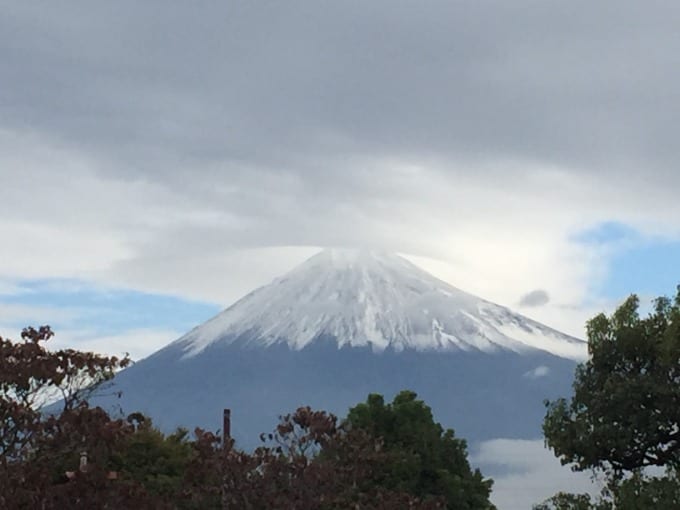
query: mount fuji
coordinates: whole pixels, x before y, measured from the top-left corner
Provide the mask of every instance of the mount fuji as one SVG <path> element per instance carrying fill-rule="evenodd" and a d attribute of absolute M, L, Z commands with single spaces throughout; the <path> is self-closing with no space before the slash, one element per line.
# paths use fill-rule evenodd
<path fill-rule="evenodd" d="M 495 304 L 462 291 L 430 275 L 398 255 L 362 250 L 325 250 L 265 287 L 255 290 L 218 315 L 116 376 L 114 388 L 122 394 L 120 402 L 101 395 L 94 402 L 110 407 L 119 405 L 123 412 L 143 411 L 166 431 L 177 426 L 219 428 L 222 408 L 233 409 L 233 435 L 242 446 L 253 446 L 260 433 L 273 429 L 279 416 L 305 404 L 344 415 L 349 407 L 365 399 L 369 393 L 383 393 L 388 399 L 402 389 L 412 389 L 432 407 L 437 419 L 467 439 L 480 440 L 498 437 L 529 438 L 540 437 L 540 424 L 544 413 L 543 400 L 568 393 L 576 363 L 587 358 L 586 343 Z"/>

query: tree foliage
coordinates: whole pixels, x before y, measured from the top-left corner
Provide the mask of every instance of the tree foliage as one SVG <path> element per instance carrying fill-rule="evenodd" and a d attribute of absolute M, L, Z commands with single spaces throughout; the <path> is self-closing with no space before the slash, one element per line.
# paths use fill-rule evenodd
<path fill-rule="evenodd" d="M 352 508 L 386 510 L 395 508 L 431 510 L 445 508 L 442 498 L 431 498 L 426 501 L 402 490 L 388 488 L 374 482 L 392 459 L 382 447 L 382 441 L 362 431 L 348 429 L 331 414 L 302 407 L 295 412 L 282 418 L 274 433 L 265 437 L 265 444 L 250 454 L 227 448 L 222 482 L 223 508 L 255 509 L 264 508 L 288 508 L 298 510 L 329 509 L 338 510 Z"/>
<path fill-rule="evenodd" d="M 152 425 L 151 420 L 138 413 L 134 413 L 126 419 L 134 427 L 134 431 L 127 436 L 118 446 L 117 451 L 113 452 L 110 462 L 111 468 L 120 474 L 122 478 L 134 481 L 142 486 L 152 496 L 175 498 L 182 490 L 182 484 L 186 470 L 193 457 L 193 449 L 188 430 L 180 428 L 171 434 L 166 435 Z"/>
<path fill-rule="evenodd" d="M 129 364 L 129 358 L 106 357 L 72 350 L 47 351 L 43 344 L 51 338 L 54 334 L 47 325 L 37 329 L 27 328 L 22 331 L 22 342 L 16 342 L 0 337 L 0 456 L 5 459 L 19 458 L 35 446 L 32 442 L 46 427 L 38 408 L 51 398 L 60 397 L 65 411 L 71 411 L 86 401 L 87 395 L 114 376 L 116 370 L 123 368 Z"/>
<path fill-rule="evenodd" d="M 590 495 L 586 494 L 573 494 L 561 492 L 539 504 L 533 506 L 533 510 L 595 510 L 595 504 L 592 500 Z"/>
<path fill-rule="evenodd" d="M 303 407 L 284 417 L 272 433 L 262 436 L 263 444 L 253 452 L 241 451 L 212 432 L 196 429 L 192 439 L 184 429 L 167 436 L 152 426 L 151 421 L 137 412 L 125 418 L 112 418 L 104 409 L 88 406 L 87 397 L 130 361 L 71 350 L 48 351 L 44 344 L 53 336 L 49 327 L 24 329 L 22 342 L 0 339 L 0 508 L 57 510 L 64 508 L 85 509 L 188 510 L 209 509 L 364 510 L 421 509 L 487 509 L 490 483 L 468 467 L 464 442 L 433 422 L 430 410 L 411 393 L 402 393 L 391 406 L 369 406 L 367 414 L 361 404 L 351 412 L 352 419 L 340 423 L 332 414 Z M 63 399 L 58 413 L 42 414 L 39 404 L 56 395 Z M 81 454 L 87 455 L 87 465 L 79 469 Z M 368 402 L 378 403 L 374 396 Z"/>
<path fill-rule="evenodd" d="M 396 396 L 391 404 L 385 404 L 383 396 L 375 394 L 370 395 L 365 403 L 360 404 L 350 410 L 346 421 L 352 428 L 361 430 L 373 437 L 381 438 L 390 460 L 372 482 L 388 488 L 399 490 L 420 498 L 441 497 L 447 502 L 447 508 L 460 510 L 487 509 L 494 508 L 489 499 L 492 482 L 484 479 L 479 470 L 472 470 L 467 459 L 467 446 L 465 441 L 455 437 L 454 430 L 444 428 L 434 420 L 431 409 L 411 391 L 403 391 Z"/>
<path fill-rule="evenodd" d="M 587 322 L 590 359 L 576 369 L 573 398 L 547 402 L 547 412 L 543 426 L 546 443 L 565 464 L 572 464 L 575 470 L 597 470 L 607 474 L 608 492 L 599 504 L 615 503 L 616 508 L 679 508 L 680 503 L 677 473 L 680 466 L 680 285 L 675 298 L 659 297 L 653 303 L 653 310 L 643 319 L 639 313 L 639 299 L 633 294 L 610 316 L 600 314 Z M 667 470 L 666 477 L 650 477 L 645 474 L 648 467 L 661 467 Z"/>
<path fill-rule="evenodd" d="M 90 392 L 112 378 L 115 372 L 129 363 L 129 358 L 120 359 L 70 350 L 48 351 L 43 344 L 54 335 L 49 327 L 43 326 L 38 329 L 28 328 L 23 331 L 21 343 L 0 338 L 0 507 L 22 509 L 49 508 L 67 508 L 74 500 L 83 508 L 93 504 L 95 498 L 106 498 L 108 507 L 122 507 L 137 497 L 136 489 L 124 482 L 113 485 L 109 481 L 106 461 L 118 442 L 132 430 L 124 420 L 113 420 L 102 409 L 89 409 L 86 399 Z M 72 483 L 67 484 L 59 483 L 66 473 L 64 460 L 83 450 L 87 451 L 91 461 L 86 478 L 75 470 Z M 63 408 L 59 414 L 42 415 L 38 406 L 54 396 L 62 397 Z"/>
<path fill-rule="evenodd" d="M 680 508 L 680 482 L 675 473 L 668 473 L 664 477 L 646 476 L 638 471 L 623 479 L 613 479 L 608 486 L 599 497 L 593 498 L 587 494 L 577 494 L 559 493 L 540 504 L 534 506 L 534 510 L 664 510 L 668 510 Z"/>

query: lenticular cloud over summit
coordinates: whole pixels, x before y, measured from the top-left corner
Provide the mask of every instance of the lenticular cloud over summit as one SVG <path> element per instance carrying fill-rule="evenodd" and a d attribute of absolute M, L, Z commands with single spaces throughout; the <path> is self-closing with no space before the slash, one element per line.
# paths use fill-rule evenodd
<path fill-rule="evenodd" d="M 339 346 L 367 346 L 376 351 L 413 349 L 421 351 L 479 351 L 488 353 L 503 350 L 519 353 L 535 350 L 542 351 L 564 358 L 582 360 L 586 355 L 585 342 L 563 334 L 502 307 L 462 291 L 432 276 L 398 255 L 369 250 L 329 249 L 318 254 L 270 284 L 254 291 L 223 312 L 178 340 L 188 357 L 195 356 L 213 342 L 236 343 L 262 347 L 282 343 L 295 350 L 303 349 L 318 338 L 333 338 Z"/>

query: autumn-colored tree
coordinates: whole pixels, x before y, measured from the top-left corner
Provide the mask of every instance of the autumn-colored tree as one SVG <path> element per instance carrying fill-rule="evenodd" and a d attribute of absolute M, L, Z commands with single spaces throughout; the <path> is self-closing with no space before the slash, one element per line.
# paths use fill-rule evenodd
<path fill-rule="evenodd" d="M 0 337 L 0 456 L 4 459 L 19 459 L 34 446 L 32 442 L 35 436 L 45 430 L 45 425 L 41 419 L 40 407 L 52 398 L 60 397 L 65 410 L 71 410 L 86 401 L 88 395 L 106 381 L 111 379 L 117 370 L 130 364 L 129 358 L 104 357 L 99 355 L 71 350 L 47 351 L 44 345 L 54 334 L 47 325 L 37 329 L 27 328 L 22 331 L 23 342 L 16 342 Z"/>
<path fill-rule="evenodd" d="M 385 469 L 385 463 L 392 461 L 383 448 L 382 441 L 359 430 L 347 430 L 332 414 L 303 407 L 291 414 L 284 416 L 274 432 L 262 436 L 264 444 L 251 453 L 235 450 L 231 442 L 220 452 L 220 440 L 211 433 L 199 431 L 195 446 L 201 452 L 187 470 L 186 493 L 195 508 L 216 508 L 253 510 L 262 508 L 300 510 L 340 510 L 351 509 L 374 510 L 390 510 L 395 508 L 429 510 L 445 508 L 443 500 L 436 498 L 425 501 L 401 491 L 389 489 L 373 483 L 377 474 Z M 207 488 L 205 480 L 211 481 Z"/>
<path fill-rule="evenodd" d="M 89 408 L 86 399 L 94 391 L 114 376 L 115 372 L 129 364 L 129 358 L 109 357 L 67 349 L 54 351 L 47 350 L 44 345 L 54 334 L 48 326 L 23 329 L 21 343 L 0 337 L 0 508 L 24 509 L 103 508 L 156 508 L 138 484 L 119 479 L 113 484 L 109 463 L 112 454 L 126 437 L 135 431 L 125 420 L 114 420 L 101 408 Z M 41 413 L 41 405 L 56 397 L 61 399 L 59 410 L 48 414 Z M 79 468 L 79 452 L 87 452 L 87 466 Z"/>
<path fill-rule="evenodd" d="M 380 425 L 373 421 L 375 408 L 363 415 L 363 405 L 357 406 L 346 421 L 340 422 L 332 414 L 303 407 L 291 414 L 284 416 L 274 432 L 263 436 L 264 445 L 251 454 L 235 450 L 230 443 L 220 455 L 217 450 L 219 439 L 210 433 L 200 433 L 196 445 L 202 449 L 195 466 L 189 468 L 194 503 L 205 508 L 216 508 L 217 494 L 221 495 L 222 508 L 254 509 L 275 508 L 299 510 L 356 508 L 368 510 L 409 509 L 432 509 L 489 510 L 495 508 L 488 500 L 491 483 L 469 467 L 464 441 L 454 438 L 452 431 L 445 431 L 433 421 L 430 409 L 411 392 L 404 392 L 395 399 L 394 408 L 382 409 Z M 219 489 L 213 485 L 211 489 L 196 484 L 196 480 L 216 480 L 213 473 L 222 472 Z"/>

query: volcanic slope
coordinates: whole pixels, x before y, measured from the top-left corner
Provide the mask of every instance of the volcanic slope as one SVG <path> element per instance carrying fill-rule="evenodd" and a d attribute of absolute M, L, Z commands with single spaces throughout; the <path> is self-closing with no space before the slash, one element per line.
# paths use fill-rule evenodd
<path fill-rule="evenodd" d="M 123 393 L 119 404 L 124 413 L 139 410 L 150 415 L 165 430 L 178 426 L 219 428 L 222 408 L 232 408 L 234 437 L 244 446 L 253 446 L 259 433 L 272 430 L 278 417 L 304 404 L 344 415 L 349 407 L 365 399 L 368 393 L 379 392 L 390 398 L 401 389 L 413 389 L 432 407 L 437 419 L 472 441 L 500 437 L 539 438 L 544 399 L 568 394 L 576 362 L 586 358 L 586 343 L 495 304 L 462 291 L 430 275 L 398 255 L 362 250 L 325 250 L 265 287 L 255 290 L 218 315 L 117 376 L 114 386 Z M 98 403 L 114 405 L 103 397 Z"/>

